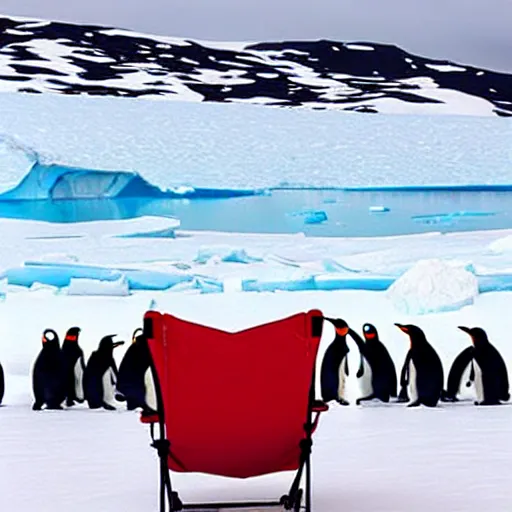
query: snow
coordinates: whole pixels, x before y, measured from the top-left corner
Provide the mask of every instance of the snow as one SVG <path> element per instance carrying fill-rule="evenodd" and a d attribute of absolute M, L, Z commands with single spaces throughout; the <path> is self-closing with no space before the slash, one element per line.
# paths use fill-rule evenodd
<path fill-rule="evenodd" d="M 512 252 L 512 235 L 510 235 L 496 240 L 489 244 L 488 248 L 490 252 L 498 254 L 504 254 L 502 253 Z"/>
<path fill-rule="evenodd" d="M 67 295 L 81 295 L 96 296 L 100 295 L 117 296 L 121 297 L 129 295 L 129 286 L 127 278 L 123 275 L 118 280 L 112 281 L 107 281 L 83 278 L 71 278 L 69 286 L 67 290 Z"/>
<path fill-rule="evenodd" d="M 479 292 L 477 279 L 475 275 L 463 267 L 456 266 L 444 261 L 435 259 L 431 260 L 421 260 L 406 272 L 389 287 L 387 295 L 393 303 L 396 309 L 407 314 L 421 314 L 458 309 L 464 305 L 471 304 Z"/>
<path fill-rule="evenodd" d="M 426 67 L 439 71 L 444 72 L 462 72 L 466 71 L 466 68 L 460 66 L 456 66 L 447 64 L 446 65 L 440 64 L 425 64 Z"/>
<path fill-rule="evenodd" d="M 374 51 L 374 48 L 370 46 L 365 45 L 351 44 L 345 44 L 345 47 L 352 50 L 369 51 Z"/>
<path fill-rule="evenodd" d="M 119 509 L 134 512 L 157 506 L 157 458 L 150 446 L 147 429 L 138 423 L 138 415 L 124 410 L 120 403 L 116 412 L 91 411 L 82 406 L 68 411 L 35 413 L 31 411 L 30 366 L 39 350 L 41 330 L 51 325 L 62 335 L 70 325 L 82 325 L 81 343 L 87 358 L 105 333 L 117 333 L 120 339 L 129 339 L 153 297 L 159 308 L 186 319 L 233 331 L 317 307 L 329 316 L 342 316 L 358 331 L 366 320 L 375 323 L 397 366 L 401 364 L 408 348 L 408 341 L 392 322 L 414 322 L 421 326 L 440 354 L 446 369 L 458 352 L 468 344 L 467 336 L 455 326 L 481 324 L 508 362 L 512 357 L 512 347 L 507 341 L 510 327 L 502 321 L 502 312 L 512 297 L 508 292 L 478 296 L 474 304 L 457 312 L 411 317 L 396 312 L 382 294 L 370 292 L 315 292 L 311 293 L 183 295 L 178 301 L 170 294 L 141 293 L 128 297 L 76 297 L 17 294 L 0 308 L 0 338 L 2 342 L 2 361 L 7 374 L 7 386 L 0 429 L 4 441 L 0 463 L 0 508 L 44 512 L 71 508 L 77 512 Z M 512 456 L 509 428 L 512 412 L 509 406 L 477 408 L 469 400 L 455 404 L 441 404 L 438 409 L 408 409 L 401 404 L 331 407 L 315 433 L 313 453 L 313 483 L 315 512 L 331 512 L 342 502 L 347 509 L 362 512 L 424 512 L 434 509 L 473 512 L 506 510 L 510 501 L 509 478 Z M 290 485 L 292 474 L 286 473 L 241 481 L 196 474 L 173 474 L 173 483 L 187 501 L 279 498 Z M 358 394 L 353 371 L 347 385 L 351 401 Z M 319 358 L 332 338 L 332 330 L 326 325 Z M 357 348 L 350 344 L 350 367 L 358 367 Z M 13 322 L 8 319 L 19 318 L 20 311 L 30 311 L 30 322 Z M 119 362 L 124 352 L 115 354 Z"/>
<path fill-rule="evenodd" d="M 509 141 L 512 134 L 512 122 L 505 118 L 481 118 L 389 115 L 363 116 L 356 113 L 294 109 L 270 109 L 262 105 L 140 101 L 130 99 L 69 97 L 65 95 L 31 95 L 5 93 L 0 96 L 0 134 L 31 152 L 45 157 L 44 164 L 57 163 L 65 166 L 102 170 L 136 172 L 149 183 L 163 189 L 183 185 L 199 187 L 222 187 L 227 183 L 234 188 L 267 188 L 284 182 L 300 183 L 304 186 L 364 186 L 450 184 L 498 184 L 512 182 Z M 0 160 L 9 162 L 11 153 L 17 153 L 20 161 L 13 162 L 0 177 L 0 191 L 4 191 L 21 181 L 28 171 L 27 158 L 14 149 L 4 146 Z M 140 119 L 144 119 L 144 130 L 139 129 Z M 441 94 L 438 89 L 431 89 L 433 95 Z"/>

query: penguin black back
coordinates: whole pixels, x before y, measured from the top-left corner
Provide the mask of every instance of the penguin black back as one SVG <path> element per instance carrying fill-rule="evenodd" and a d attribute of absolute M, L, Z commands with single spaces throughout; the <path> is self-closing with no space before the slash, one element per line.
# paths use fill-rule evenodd
<path fill-rule="evenodd" d="M 471 337 L 474 348 L 473 357 L 481 373 L 481 386 L 483 394 L 483 399 L 477 400 L 477 405 L 497 405 L 510 399 L 508 374 L 506 365 L 501 355 L 494 345 L 490 343 L 487 334 L 483 329 L 478 327 L 470 328 L 463 326 L 459 326 L 459 329 L 467 333 Z"/>
<path fill-rule="evenodd" d="M 33 410 L 40 410 L 45 403 L 47 409 L 62 409 L 62 403 L 65 398 L 65 367 L 58 335 L 53 329 L 47 329 L 43 332 L 42 341 L 42 348 L 35 362 L 33 372 L 33 391 L 35 399 Z"/>
<path fill-rule="evenodd" d="M 146 373 L 150 368 L 151 358 L 149 350 L 142 329 L 136 329 L 132 337 L 132 343 L 128 348 L 120 364 L 116 388 L 118 392 L 127 403 L 128 410 L 132 410 L 139 407 L 145 410 L 149 408 L 146 402 L 146 385 L 145 381 Z M 118 401 L 122 397 L 117 397 Z"/>
<path fill-rule="evenodd" d="M 474 346 L 469 346 L 459 353 L 451 365 L 448 375 L 446 392 L 443 393 L 442 400 L 449 402 L 454 402 L 458 401 L 457 396 L 460 391 L 462 377 L 467 368 L 470 366 L 474 356 Z M 472 382 L 468 382 L 467 385 L 470 386 Z"/>
<path fill-rule="evenodd" d="M 113 339 L 116 335 L 109 335 L 102 338 L 97 349 L 90 356 L 85 369 L 83 381 L 85 398 L 88 402 L 89 408 L 94 409 L 102 407 L 109 410 L 116 409 L 112 403 L 115 393 L 115 386 L 117 381 L 118 373 L 117 366 L 113 356 L 113 352 L 115 348 L 124 344 L 124 341 L 114 342 Z"/>
<path fill-rule="evenodd" d="M 360 349 L 371 370 L 371 386 L 372 390 L 371 394 L 358 400 L 359 403 L 364 400 L 369 400 L 375 398 L 387 403 L 391 397 L 397 397 L 397 377 L 394 363 L 387 349 L 380 339 L 376 328 L 373 324 L 367 323 L 363 325 L 363 335 L 365 340 Z M 357 377 L 362 377 L 364 373 L 364 368 L 362 364 Z"/>
<path fill-rule="evenodd" d="M 344 405 L 349 404 L 340 394 L 340 378 L 343 378 L 343 370 L 348 376 L 348 366 L 346 357 L 349 352 L 346 339 L 349 329 L 347 323 L 342 319 L 323 318 L 334 326 L 335 332 L 335 337 L 327 349 L 322 360 L 321 371 L 321 390 L 322 400 L 326 402 L 335 400 Z M 343 368 L 342 363 L 345 363 Z"/>
<path fill-rule="evenodd" d="M 411 324 L 406 325 L 400 324 L 394 324 L 401 330 L 409 336 L 410 342 L 410 349 L 406 357 L 406 364 L 403 366 L 407 374 L 406 378 L 408 383 L 415 391 L 416 396 L 411 397 L 413 402 L 408 405 L 411 407 L 422 404 L 429 407 L 435 407 L 441 397 L 444 384 L 444 374 L 442 364 L 439 356 L 433 346 L 428 342 L 422 329 L 415 325 Z"/>
<path fill-rule="evenodd" d="M 66 402 L 67 406 L 72 406 L 76 401 L 80 403 L 84 401 L 83 390 L 83 376 L 85 364 L 83 351 L 79 345 L 79 337 L 81 330 L 79 327 L 71 327 L 67 332 L 62 345 L 62 350 L 65 367 L 66 379 Z"/>

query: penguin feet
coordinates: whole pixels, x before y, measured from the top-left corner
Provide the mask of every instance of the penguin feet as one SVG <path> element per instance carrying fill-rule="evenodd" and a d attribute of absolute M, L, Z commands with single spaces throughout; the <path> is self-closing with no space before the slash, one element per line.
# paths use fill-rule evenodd
<path fill-rule="evenodd" d="M 408 407 L 417 407 L 421 405 L 421 402 L 419 400 L 415 400 L 417 401 L 411 402 L 411 403 L 406 406 Z"/>
<path fill-rule="evenodd" d="M 346 406 L 350 405 L 350 404 L 347 400 L 343 399 L 338 399 L 337 402 L 338 403 L 341 405 Z"/>
<path fill-rule="evenodd" d="M 475 400 L 474 405 L 477 406 L 493 406 L 502 405 L 500 401 L 490 401 L 484 400 L 479 402 Z"/>
<path fill-rule="evenodd" d="M 42 407 L 43 403 L 37 402 L 35 402 L 32 407 L 32 410 L 37 411 L 43 410 L 42 409 Z"/>
<path fill-rule="evenodd" d="M 75 401 L 71 399 L 67 399 L 66 401 L 66 405 L 67 407 L 71 407 L 75 405 Z"/>
<path fill-rule="evenodd" d="M 110 404 L 109 404 L 105 402 L 102 405 L 103 408 L 107 410 L 112 411 L 116 410 L 116 408 Z"/>
<path fill-rule="evenodd" d="M 61 404 L 47 404 L 47 405 L 46 409 L 51 410 L 63 410 L 63 408 Z"/>

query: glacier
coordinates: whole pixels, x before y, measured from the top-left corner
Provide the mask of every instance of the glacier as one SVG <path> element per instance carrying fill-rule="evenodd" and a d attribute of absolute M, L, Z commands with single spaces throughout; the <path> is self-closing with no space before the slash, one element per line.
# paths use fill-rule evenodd
<path fill-rule="evenodd" d="M 384 187 L 471 186 L 512 185 L 512 120 L 508 118 L 392 115 L 362 116 L 357 113 L 284 108 L 272 109 L 265 106 L 185 102 L 139 101 L 126 98 L 67 97 L 63 95 L 39 95 L 3 93 L 0 97 L 0 134 L 38 156 L 40 164 L 112 172 L 134 172 L 148 184 L 163 191 L 180 187 L 215 189 L 263 190 L 273 187 L 335 187 L 371 190 Z M 22 182 L 34 161 L 23 157 L 17 162 L 8 155 L 21 150 L 5 149 L 0 151 L 0 192 L 6 192 Z"/>

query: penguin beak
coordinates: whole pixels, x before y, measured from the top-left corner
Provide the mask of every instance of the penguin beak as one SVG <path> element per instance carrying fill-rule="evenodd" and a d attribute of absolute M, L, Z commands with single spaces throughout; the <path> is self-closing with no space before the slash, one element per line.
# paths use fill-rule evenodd
<path fill-rule="evenodd" d="M 393 324 L 396 326 L 405 333 L 408 334 L 409 332 L 407 327 L 401 324 L 397 323 Z"/>
<path fill-rule="evenodd" d="M 126 342 L 122 341 L 117 341 L 119 342 L 114 342 L 113 344 L 113 348 L 116 348 L 124 344 Z"/>
<path fill-rule="evenodd" d="M 464 326 L 458 326 L 458 330 L 459 329 L 468 334 L 470 334 L 470 329 Z"/>
<path fill-rule="evenodd" d="M 334 321 L 334 319 L 327 317 L 323 317 L 323 319 L 331 323 L 335 322 Z"/>

